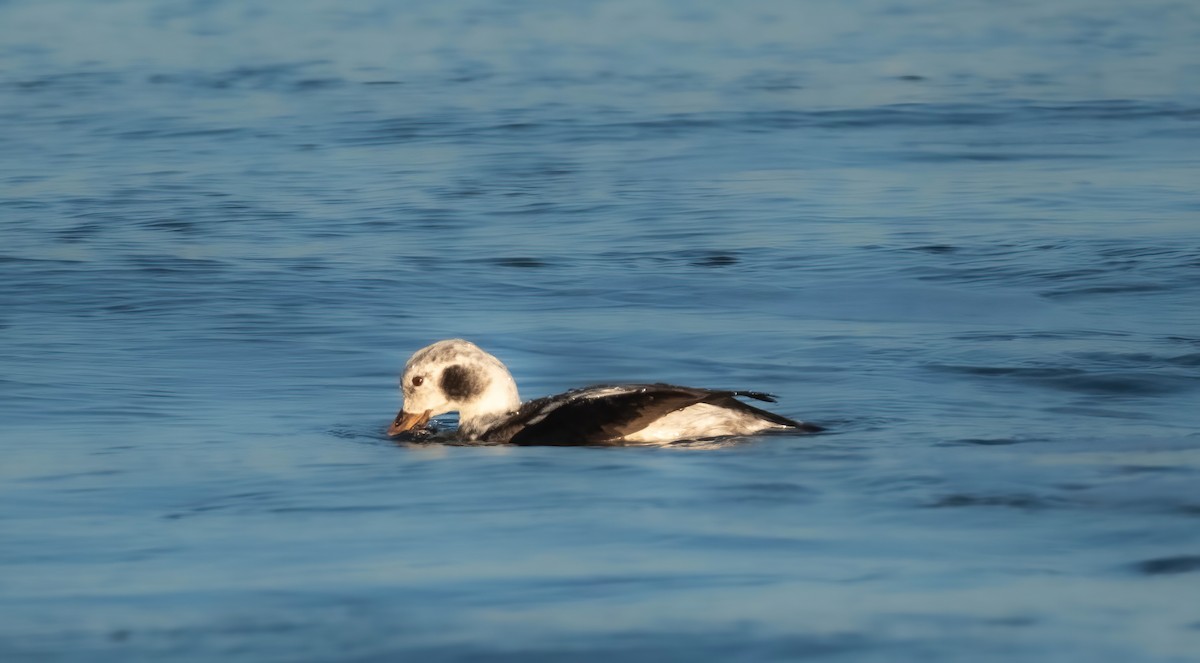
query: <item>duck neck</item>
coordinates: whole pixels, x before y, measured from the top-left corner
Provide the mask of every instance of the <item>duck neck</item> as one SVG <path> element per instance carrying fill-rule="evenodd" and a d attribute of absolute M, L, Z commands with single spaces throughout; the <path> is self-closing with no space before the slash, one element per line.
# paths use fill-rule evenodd
<path fill-rule="evenodd" d="M 510 376 L 504 376 L 508 379 L 493 382 L 481 397 L 470 403 L 462 406 L 459 411 L 459 435 L 467 439 L 477 439 L 497 423 L 519 409 L 521 402 L 515 383 Z"/>

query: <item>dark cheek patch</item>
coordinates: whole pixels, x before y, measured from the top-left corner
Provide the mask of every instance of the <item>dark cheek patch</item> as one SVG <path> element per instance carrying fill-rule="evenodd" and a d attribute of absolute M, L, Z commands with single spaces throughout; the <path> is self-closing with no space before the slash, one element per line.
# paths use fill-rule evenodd
<path fill-rule="evenodd" d="M 452 365 L 444 370 L 440 379 L 440 388 L 449 398 L 460 401 L 465 401 L 482 392 L 485 385 L 473 372 L 461 365 Z"/>

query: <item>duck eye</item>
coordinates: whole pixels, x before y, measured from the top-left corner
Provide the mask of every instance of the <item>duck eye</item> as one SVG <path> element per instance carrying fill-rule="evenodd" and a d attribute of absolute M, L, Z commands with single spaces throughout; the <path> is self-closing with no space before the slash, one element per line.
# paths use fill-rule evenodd
<path fill-rule="evenodd" d="M 412 386 L 418 387 L 422 385 L 424 381 L 424 376 L 414 376 L 411 380 Z"/>

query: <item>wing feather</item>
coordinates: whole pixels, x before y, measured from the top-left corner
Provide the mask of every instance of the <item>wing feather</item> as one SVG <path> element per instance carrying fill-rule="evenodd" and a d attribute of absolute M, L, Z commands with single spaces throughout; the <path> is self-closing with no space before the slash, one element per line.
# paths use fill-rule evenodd
<path fill-rule="evenodd" d="M 598 385 L 528 402 L 506 421 L 485 433 L 484 439 L 490 442 L 520 445 L 544 445 L 563 446 L 609 444 L 619 444 L 624 437 L 640 431 L 667 414 L 700 403 L 707 403 L 753 414 L 776 424 L 808 430 L 820 430 L 814 426 L 793 420 L 746 404 L 735 397 L 740 396 L 775 403 L 775 398 L 769 394 L 753 391 L 708 390 L 659 383 L 631 385 Z"/>

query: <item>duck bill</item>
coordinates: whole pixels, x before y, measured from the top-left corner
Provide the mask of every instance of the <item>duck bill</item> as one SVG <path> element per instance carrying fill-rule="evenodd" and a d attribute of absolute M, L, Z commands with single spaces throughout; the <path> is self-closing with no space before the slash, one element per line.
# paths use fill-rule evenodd
<path fill-rule="evenodd" d="M 387 434 L 390 436 L 396 436 L 400 434 L 420 427 L 424 425 L 429 421 L 431 411 L 427 410 L 419 414 L 409 413 L 401 410 L 398 414 L 393 422 L 388 429 Z"/>

